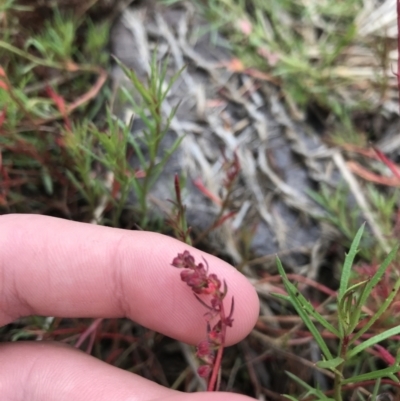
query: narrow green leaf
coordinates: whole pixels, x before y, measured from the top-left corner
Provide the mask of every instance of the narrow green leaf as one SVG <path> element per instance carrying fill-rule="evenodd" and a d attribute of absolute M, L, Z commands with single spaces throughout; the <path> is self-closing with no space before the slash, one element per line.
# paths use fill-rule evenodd
<path fill-rule="evenodd" d="M 51 176 L 47 168 L 45 167 L 43 167 L 41 171 L 42 180 L 45 190 L 48 195 L 52 195 L 53 193 L 54 188 L 53 187 L 53 181 Z"/>
<path fill-rule="evenodd" d="M 138 181 L 136 177 L 132 176 L 130 180 L 129 181 L 129 186 L 133 187 L 134 192 L 136 196 L 140 199 L 142 196 L 142 187 L 140 186 Z"/>
<path fill-rule="evenodd" d="M 163 88 L 164 84 L 166 80 L 167 71 L 168 71 L 169 58 L 168 56 L 164 62 L 163 62 L 161 66 L 161 70 L 159 75 L 157 84 L 158 84 L 157 88 L 156 89 L 156 96 L 160 103 L 162 103 L 164 99 L 163 94 Z M 169 88 L 167 88 L 167 89 L 164 93 L 167 94 L 169 90 Z"/>
<path fill-rule="evenodd" d="M 366 285 L 370 280 L 371 279 L 367 279 L 367 280 L 362 281 L 355 284 L 349 287 L 345 292 L 343 296 L 343 298 L 347 296 L 348 295 L 354 294 L 359 288 Z"/>
<path fill-rule="evenodd" d="M 279 273 L 282 278 L 286 278 L 287 280 L 287 276 L 286 273 L 278 256 L 276 256 L 276 259 L 275 257 L 277 268 Z"/>
<path fill-rule="evenodd" d="M 86 147 L 83 145 L 78 145 L 78 148 L 90 156 L 95 160 L 99 162 L 108 167 L 108 165 L 105 161 L 104 157 L 101 157 L 96 154 L 90 149 Z"/>
<path fill-rule="evenodd" d="M 376 400 L 379 390 L 381 382 L 381 378 L 378 378 L 375 383 L 374 387 L 373 392 L 370 398 L 370 401 L 376 401 Z"/>
<path fill-rule="evenodd" d="M 145 101 L 149 103 L 151 105 L 152 101 L 151 97 L 145 87 L 141 82 L 135 72 L 124 65 L 119 59 L 114 56 L 113 57 L 114 59 L 127 77 L 132 83 L 137 91 L 138 91 Z"/>
<path fill-rule="evenodd" d="M 389 377 L 396 382 L 400 382 L 397 376 L 394 376 L 394 374 L 399 372 L 400 371 L 400 367 L 397 365 L 383 369 L 374 371 L 364 374 L 356 376 L 351 377 L 342 381 L 343 384 L 345 384 L 361 382 L 368 380 L 374 380 L 380 378 Z"/>
<path fill-rule="evenodd" d="M 340 337 L 340 334 L 338 330 L 331 324 L 319 313 L 318 313 L 308 300 L 299 292 L 298 291 L 296 295 L 301 305 L 306 311 L 306 312 L 311 316 L 325 328 L 332 333 L 338 337 Z"/>
<path fill-rule="evenodd" d="M 331 359 L 333 358 L 328 348 L 319 331 L 314 324 L 306 312 L 302 307 L 296 296 L 297 288 L 295 291 L 288 285 L 286 288 L 289 294 L 291 302 L 300 317 L 313 336 L 315 340 L 319 346 L 326 359 Z"/>
<path fill-rule="evenodd" d="M 284 397 L 292 401 L 299 401 L 298 399 L 292 396 L 285 394 L 283 394 L 283 398 Z"/>
<path fill-rule="evenodd" d="M 300 317 L 306 326 L 310 331 L 325 357 L 328 359 L 332 359 L 332 355 L 329 350 L 319 331 L 309 317 L 304 311 L 298 303 L 294 302 L 293 301 L 293 297 L 291 300 L 293 305 L 295 308 Z"/>
<path fill-rule="evenodd" d="M 333 359 L 332 355 L 329 350 L 319 331 L 306 313 L 297 297 L 298 291 L 294 285 L 289 281 L 279 258 L 276 256 L 276 261 L 278 270 L 281 276 L 287 292 L 289 293 L 290 300 L 296 311 L 306 326 L 310 331 L 325 357 L 327 360 Z"/>
<path fill-rule="evenodd" d="M 68 170 L 66 170 L 66 174 L 68 178 L 80 193 L 83 198 L 90 203 L 90 200 L 86 190 L 84 188 L 81 184 L 76 178 L 72 172 Z"/>
<path fill-rule="evenodd" d="M 186 65 L 179 70 L 174 75 L 170 80 L 169 83 L 160 100 L 160 102 L 163 102 L 170 90 L 173 84 L 174 84 L 181 74 L 186 67 Z"/>
<path fill-rule="evenodd" d="M 360 299 L 362 295 L 365 291 L 366 286 L 369 281 L 369 279 L 358 283 L 348 288 L 345 293 L 339 304 L 338 308 L 339 314 L 342 319 L 342 323 L 346 324 L 345 334 L 348 335 L 352 333 L 359 322 L 359 318 L 362 310 L 362 306 L 360 303 Z"/>
<path fill-rule="evenodd" d="M 346 256 L 341 275 L 340 285 L 338 295 L 339 302 L 343 297 L 348 287 L 348 283 L 350 278 L 352 266 L 356 255 L 358 251 L 358 247 L 365 227 L 365 222 L 360 228 L 357 233 L 351 245 L 349 253 Z"/>
<path fill-rule="evenodd" d="M 129 138 L 129 143 L 131 144 L 135 151 L 135 156 L 137 156 L 139 160 L 140 167 L 145 171 L 148 163 L 140 147 L 133 135 Z"/>
<path fill-rule="evenodd" d="M 155 130 L 155 126 L 156 128 L 155 122 L 152 118 L 147 115 L 146 111 L 147 109 L 138 106 L 134 106 L 134 110 L 137 115 L 141 118 L 145 126 L 149 131 L 153 133 Z"/>
<path fill-rule="evenodd" d="M 316 366 L 321 367 L 319 368 L 330 369 L 336 368 L 345 361 L 344 360 L 344 359 L 340 357 L 337 357 L 330 360 L 317 361 Z"/>
<path fill-rule="evenodd" d="M 308 390 L 308 395 L 313 395 L 318 398 L 317 399 L 317 400 L 326 401 L 334 401 L 334 399 L 326 396 L 322 391 L 311 386 L 307 383 L 288 371 L 284 372 L 294 381 L 305 389 Z"/>
<path fill-rule="evenodd" d="M 302 386 L 303 388 L 308 390 L 315 394 L 315 393 L 317 390 L 313 387 L 295 375 L 288 371 L 285 371 L 286 374 L 294 381 L 298 384 Z"/>
<path fill-rule="evenodd" d="M 384 332 L 374 336 L 363 342 L 348 352 L 347 357 L 350 358 L 354 357 L 354 356 L 368 348 L 380 342 L 400 333 L 400 325 L 398 325 Z"/>
<path fill-rule="evenodd" d="M 287 296 L 282 294 L 276 293 L 271 293 L 270 295 L 274 297 L 285 301 L 289 301 L 290 303 L 291 299 L 289 296 Z"/>

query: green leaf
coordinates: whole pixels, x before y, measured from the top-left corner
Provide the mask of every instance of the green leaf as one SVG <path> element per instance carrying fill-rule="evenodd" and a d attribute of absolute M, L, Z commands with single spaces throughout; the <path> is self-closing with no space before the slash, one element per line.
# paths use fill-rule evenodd
<path fill-rule="evenodd" d="M 293 380 L 298 384 L 299 384 L 305 389 L 310 391 L 315 394 L 315 393 L 317 390 L 313 387 L 301 379 L 290 372 L 289 371 L 285 371 L 286 374 Z"/>
<path fill-rule="evenodd" d="M 319 331 L 311 320 L 298 299 L 298 295 L 299 293 L 297 289 L 288 279 L 281 263 L 281 262 L 277 256 L 276 261 L 278 270 L 281 276 L 284 283 L 286 289 L 290 297 L 290 300 L 296 311 L 308 329 L 309 329 L 315 340 L 321 349 L 326 359 L 333 359 L 332 355 L 330 351 L 322 337 Z"/>
<path fill-rule="evenodd" d="M 135 88 L 140 94 L 147 104 L 152 104 L 153 101 L 147 89 L 146 88 L 139 79 L 136 73 L 132 70 L 125 66 L 119 59 L 114 56 L 113 57 L 119 66 L 130 81 L 131 81 Z"/>
<path fill-rule="evenodd" d="M 186 65 L 179 70 L 174 75 L 170 80 L 168 85 L 161 98 L 161 103 L 165 99 L 173 84 L 174 84 L 181 74 L 186 67 Z"/>
<path fill-rule="evenodd" d="M 317 400 L 326 401 L 334 401 L 334 399 L 332 398 L 327 397 L 322 391 L 311 386 L 290 372 L 289 371 L 285 371 L 286 374 L 294 381 L 305 389 L 308 390 L 307 395 L 313 395 L 318 398 L 317 399 Z"/>
<path fill-rule="evenodd" d="M 134 188 L 133 189 L 135 194 L 138 198 L 139 200 L 143 198 L 143 196 L 144 196 L 142 187 L 139 183 L 137 178 L 133 175 L 129 181 L 129 185 Z"/>
<path fill-rule="evenodd" d="M 53 183 L 52 178 L 49 172 L 47 167 L 43 167 L 41 171 L 42 175 L 42 180 L 45 190 L 48 195 L 52 195 L 53 193 Z"/>
<path fill-rule="evenodd" d="M 90 203 L 90 199 L 86 191 L 80 182 L 71 171 L 67 170 L 66 169 L 66 174 L 68 178 L 76 188 L 81 194 L 82 197 Z"/>
<path fill-rule="evenodd" d="M 339 286 L 338 299 L 340 303 L 348 287 L 348 283 L 350 278 L 352 266 L 356 255 L 358 251 L 358 247 L 365 227 L 365 222 L 360 228 L 357 233 L 351 245 L 349 253 L 346 256 L 341 275 L 340 288 Z"/>
<path fill-rule="evenodd" d="M 337 357 L 330 360 L 328 360 L 318 361 L 315 365 L 321 368 L 328 369 L 332 369 L 336 368 L 345 361 L 344 360 L 344 359 L 340 357 Z"/>
<path fill-rule="evenodd" d="M 292 401 L 299 401 L 298 399 L 292 396 L 285 394 L 283 394 L 284 397 Z"/>
<path fill-rule="evenodd" d="M 361 295 L 366 291 L 366 286 L 370 279 L 368 279 L 351 286 L 346 291 L 343 297 L 340 301 L 338 306 L 338 310 L 342 323 L 346 325 L 344 334 L 348 335 L 352 333 L 359 322 L 359 318 L 362 310 L 362 306 L 360 302 Z M 357 296 L 357 292 L 361 293 Z"/>
<path fill-rule="evenodd" d="M 362 281 L 355 284 L 349 287 L 345 292 L 343 298 L 347 296 L 348 295 L 354 294 L 358 288 L 359 289 L 361 287 L 366 285 L 370 280 L 371 279 L 367 279 L 367 280 Z"/>
<path fill-rule="evenodd" d="M 291 299 L 289 296 L 288 296 L 278 293 L 271 293 L 270 295 L 274 297 L 285 301 L 289 301 L 290 303 Z"/>
<path fill-rule="evenodd" d="M 400 368 L 397 364 L 393 366 L 383 369 L 374 371 L 364 374 L 352 377 L 349 378 L 342 381 L 343 384 L 345 384 L 361 382 L 368 380 L 373 380 L 381 378 L 388 377 L 392 379 L 394 381 L 398 383 L 399 381 L 398 377 L 393 374 L 400 372 Z"/>
<path fill-rule="evenodd" d="M 167 150 L 165 152 L 162 159 L 159 164 L 155 167 L 151 178 L 150 179 L 149 183 L 149 187 L 152 187 L 158 178 L 165 166 L 168 161 L 172 155 L 177 149 L 181 143 L 183 138 L 184 137 L 178 137 L 174 142 L 171 147 Z"/>
<path fill-rule="evenodd" d="M 318 313 L 308 300 L 299 292 L 297 291 L 296 287 L 294 287 L 292 283 L 291 285 L 293 286 L 293 290 L 296 290 L 296 296 L 303 309 L 318 322 L 329 331 L 338 337 L 340 337 L 340 334 L 338 330 L 331 324 L 319 313 Z"/>
<path fill-rule="evenodd" d="M 380 342 L 400 333 L 400 325 L 398 325 L 384 332 L 374 336 L 363 342 L 348 352 L 347 357 L 347 358 L 351 358 L 368 348 Z"/>
<path fill-rule="evenodd" d="M 379 390 L 381 382 L 381 378 L 378 378 L 375 383 L 373 392 L 370 398 L 370 401 L 376 401 L 376 400 Z"/>
<path fill-rule="evenodd" d="M 135 151 L 135 156 L 137 156 L 139 160 L 140 167 L 144 170 L 146 170 L 148 162 L 147 162 L 145 157 L 139 145 L 133 135 L 129 137 L 129 143 L 131 144 Z"/>

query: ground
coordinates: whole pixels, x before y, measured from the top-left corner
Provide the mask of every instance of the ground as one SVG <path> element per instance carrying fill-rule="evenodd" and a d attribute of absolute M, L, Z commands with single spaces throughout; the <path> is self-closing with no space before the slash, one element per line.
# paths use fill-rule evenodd
<path fill-rule="evenodd" d="M 260 318 L 252 334 L 242 343 L 225 351 L 221 388 L 270 399 L 281 399 L 282 392 L 303 398 L 305 382 L 327 394 L 338 384 L 332 380 L 339 365 L 313 366 L 320 358 L 322 343 L 309 333 L 313 331 L 297 317 L 296 303 L 270 293 L 290 294 L 290 287 L 277 269 L 275 255 L 281 259 L 289 279 L 328 321 L 341 322 L 335 295 L 338 289 L 344 303 L 351 293 L 341 292 L 345 254 L 363 221 L 367 223 L 348 285 L 370 278 L 398 240 L 399 134 L 397 79 L 392 71 L 397 64 L 395 24 L 394 11 L 394 2 L 373 2 L 363 9 L 359 1 L 337 2 L 282 2 L 211 0 L 140 2 L 92 2 L 88 4 L 60 1 L 57 8 L 51 3 L 38 10 L 29 2 L 11 1 L 0 7 L 0 89 L 1 213 L 35 213 L 129 229 L 145 229 L 173 235 L 233 263 L 256 286 L 262 305 Z M 127 321 L 103 320 L 81 347 L 99 358 L 174 388 L 187 389 L 197 380 L 187 365 L 188 351 L 175 342 Z M 2 340 L 42 337 L 75 344 L 89 328 L 92 321 L 36 317 L 17 322 L 1 330 Z M 382 316 L 359 338 L 363 341 L 397 325 L 384 312 L 394 305 L 385 301 L 397 278 L 387 273 L 367 299 L 360 293 L 349 301 L 352 306 L 361 298 L 366 315 L 382 310 Z M 376 349 L 368 348 L 343 368 L 345 378 L 373 372 L 394 363 Z M 363 397 L 371 393 L 379 375 L 344 384 L 347 397 Z M 168 200 L 176 200 L 174 175 L 178 173 L 185 211 Z M 333 354 L 342 349 L 331 333 L 321 332 Z M 389 337 L 380 345 L 393 356 L 397 337 Z M 380 390 L 396 391 L 392 376 Z M 392 262 L 387 271 L 395 271 L 398 263 Z M 179 224 L 170 224 L 179 212 Z M 353 329 L 360 330 L 365 320 Z M 304 381 L 299 382 L 285 370 Z"/>

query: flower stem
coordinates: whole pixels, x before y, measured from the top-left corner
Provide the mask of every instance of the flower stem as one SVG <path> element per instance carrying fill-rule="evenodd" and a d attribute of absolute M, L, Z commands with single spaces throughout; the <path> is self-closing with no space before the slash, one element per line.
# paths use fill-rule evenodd
<path fill-rule="evenodd" d="M 222 322 L 221 331 L 221 343 L 218 349 L 211 376 L 207 387 L 207 391 L 218 391 L 218 388 L 216 388 L 216 384 L 218 376 L 219 370 L 220 372 L 225 341 L 226 331 L 226 324 L 224 323 L 225 319 L 225 313 L 223 303 L 221 303 L 220 317 Z"/>

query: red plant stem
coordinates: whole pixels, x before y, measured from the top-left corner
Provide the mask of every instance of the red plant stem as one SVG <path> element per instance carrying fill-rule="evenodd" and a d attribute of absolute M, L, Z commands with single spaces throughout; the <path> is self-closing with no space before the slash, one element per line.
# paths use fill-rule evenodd
<path fill-rule="evenodd" d="M 220 318 L 222 323 L 221 328 L 221 344 L 218 349 L 210 380 L 208 384 L 207 391 L 217 391 L 216 384 L 218 376 L 221 366 L 223 351 L 225 342 L 226 330 L 226 324 L 224 323 L 225 319 L 225 313 L 223 303 L 221 303 Z"/>
<path fill-rule="evenodd" d="M 96 332 L 96 331 L 101 323 L 104 319 L 102 318 L 96 318 L 91 324 L 80 336 L 76 344 L 75 345 L 76 348 L 79 348 L 86 339 L 94 332 Z"/>
<path fill-rule="evenodd" d="M 179 175 L 177 174 L 175 174 L 174 181 L 175 192 L 178 205 L 182 205 L 181 192 L 180 188 Z"/>

